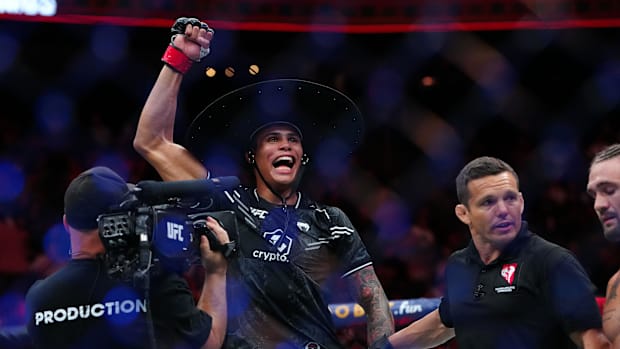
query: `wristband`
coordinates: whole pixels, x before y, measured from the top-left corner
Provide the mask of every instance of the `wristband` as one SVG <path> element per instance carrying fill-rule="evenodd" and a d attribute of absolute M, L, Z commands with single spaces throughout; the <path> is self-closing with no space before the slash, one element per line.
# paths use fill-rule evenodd
<path fill-rule="evenodd" d="M 232 241 L 227 243 L 222 244 L 219 248 L 219 251 L 223 254 L 226 259 L 230 259 L 237 251 L 237 246 L 236 241 Z"/>
<path fill-rule="evenodd" d="M 172 45 L 168 45 L 167 49 L 161 59 L 164 63 L 174 70 L 184 75 L 192 67 L 193 61 L 188 57 L 181 51 Z"/>

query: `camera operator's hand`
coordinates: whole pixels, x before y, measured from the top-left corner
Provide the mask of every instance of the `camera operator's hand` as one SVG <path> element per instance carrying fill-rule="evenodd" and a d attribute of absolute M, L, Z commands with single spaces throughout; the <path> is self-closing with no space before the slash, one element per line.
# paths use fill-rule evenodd
<path fill-rule="evenodd" d="M 227 267 L 227 261 L 224 255 L 218 251 L 213 251 L 210 247 L 209 241 L 207 237 L 203 235 L 200 242 L 201 257 L 202 265 L 204 266 L 207 273 L 226 273 Z M 227 232 L 213 217 L 207 216 L 206 223 L 207 227 L 214 233 L 218 241 L 222 244 L 230 243 L 230 240 Z"/>

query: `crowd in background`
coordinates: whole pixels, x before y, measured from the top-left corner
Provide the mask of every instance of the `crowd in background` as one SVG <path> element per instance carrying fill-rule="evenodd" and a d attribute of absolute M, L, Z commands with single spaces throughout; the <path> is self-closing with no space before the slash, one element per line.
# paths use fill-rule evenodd
<path fill-rule="evenodd" d="M 228 78 L 220 74 L 211 79 L 199 74 L 185 82 L 182 98 L 193 103 L 180 103 L 180 115 L 187 123 L 216 96 L 246 83 L 279 76 L 308 78 L 338 88 L 358 103 L 367 121 L 364 142 L 348 164 L 313 170 L 305 177 L 303 186 L 316 200 L 340 206 L 354 222 L 375 261 L 375 267 L 390 300 L 442 296 L 442 266 L 450 253 L 465 246 L 470 238 L 466 227 L 454 217 L 456 171 L 471 158 L 481 155 L 498 156 L 512 165 L 520 176 L 526 203 L 525 216 L 533 231 L 574 251 L 603 296 L 606 281 L 620 265 L 620 249 L 604 240 L 585 189 L 589 160 L 597 149 L 620 139 L 620 59 L 615 32 L 560 31 L 539 33 L 457 34 L 437 33 L 385 38 L 372 36 L 346 38 L 342 35 L 309 36 L 273 34 L 281 44 L 271 50 L 252 41 L 250 34 L 216 33 L 238 41 L 237 47 L 217 47 L 217 35 L 213 45 L 213 57 L 206 63 L 222 70 L 234 56 L 241 65 L 253 58 L 263 63 L 264 75 L 246 77 L 239 68 L 237 77 Z M 108 165 L 130 182 L 158 178 L 152 168 L 132 150 L 132 141 L 140 109 L 160 66 L 161 47 L 167 40 L 167 30 L 0 23 L 0 44 L 5 52 L 0 56 L 0 304 L 0 327 L 24 324 L 23 296 L 32 282 L 53 272 L 69 259 L 69 241 L 62 224 L 64 190 L 74 176 L 92 165 Z M 353 348 L 356 335 L 343 330 L 343 338 L 349 336 Z M 333 302 L 347 301 L 334 292 Z M 180 126 L 178 138 L 185 133 Z"/>

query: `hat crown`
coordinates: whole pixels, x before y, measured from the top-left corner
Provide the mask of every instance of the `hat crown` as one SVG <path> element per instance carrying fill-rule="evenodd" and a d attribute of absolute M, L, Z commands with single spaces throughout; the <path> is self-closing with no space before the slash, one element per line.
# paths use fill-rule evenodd
<path fill-rule="evenodd" d="M 252 135 L 267 125 L 275 123 L 286 123 L 294 126 L 303 138 L 304 150 L 312 155 L 320 144 L 337 139 L 344 145 L 349 155 L 361 143 L 364 125 L 361 113 L 353 101 L 341 92 L 330 87 L 314 82 L 297 79 L 274 79 L 248 85 L 223 95 L 207 106 L 192 122 L 187 132 L 186 147 L 203 162 L 209 149 L 223 145 L 236 147 L 242 153 L 250 148 Z"/>
<path fill-rule="evenodd" d="M 105 213 L 125 200 L 130 190 L 127 183 L 115 172 L 107 167 L 97 166 L 83 172 L 71 181 L 65 192 L 64 200 L 65 212 L 68 224 L 74 228 L 81 230 L 85 230 L 94 229 L 98 227 L 97 219 L 99 215 Z"/>

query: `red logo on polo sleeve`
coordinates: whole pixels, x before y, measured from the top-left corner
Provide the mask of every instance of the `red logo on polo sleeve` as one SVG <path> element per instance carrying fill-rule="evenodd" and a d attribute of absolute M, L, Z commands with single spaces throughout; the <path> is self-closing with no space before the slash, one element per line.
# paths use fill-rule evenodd
<path fill-rule="evenodd" d="M 514 278 L 515 272 L 517 268 L 517 263 L 513 263 L 509 264 L 504 264 L 501 270 L 501 276 L 507 281 L 509 285 L 512 285 Z"/>

